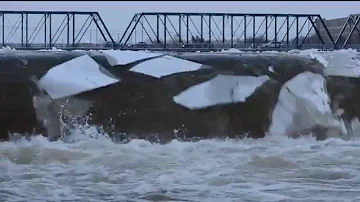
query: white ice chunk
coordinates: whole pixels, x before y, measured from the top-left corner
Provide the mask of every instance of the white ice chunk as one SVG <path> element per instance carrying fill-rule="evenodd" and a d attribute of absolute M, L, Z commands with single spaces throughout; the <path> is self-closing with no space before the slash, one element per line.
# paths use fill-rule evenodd
<path fill-rule="evenodd" d="M 270 79 L 268 76 L 255 77 L 253 76 L 237 76 L 219 75 L 214 78 L 205 82 L 189 88 L 182 92 L 178 95 L 173 98 L 176 103 L 190 109 L 198 109 L 216 105 L 221 104 L 234 103 L 241 102 L 245 102 L 247 98 L 253 94 L 257 88 L 265 82 Z"/>
<path fill-rule="evenodd" d="M 360 78 L 360 68 L 346 67 L 332 67 L 324 70 L 324 75 L 329 76 L 338 76 L 347 77 L 356 78 Z"/>
<path fill-rule="evenodd" d="M 345 49 L 340 50 L 330 51 L 320 51 L 312 49 L 298 52 L 291 52 L 291 54 L 317 59 L 321 63 L 325 66 L 324 75 L 329 76 L 336 76 L 356 78 L 360 78 L 360 54 L 355 50 L 350 49 L 344 50 Z"/>
<path fill-rule="evenodd" d="M 269 130 L 269 134 L 281 135 L 290 134 L 309 129 L 316 125 L 319 125 L 327 127 L 336 127 L 341 128 L 342 126 L 341 121 L 337 120 L 332 113 L 330 106 L 330 100 L 327 94 L 325 86 L 325 78 L 318 74 L 314 74 L 310 72 L 305 72 L 300 74 L 299 74 L 284 84 L 280 91 L 279 99 L 272 116 L 272 123 Z"/>
<path fill-rule="evenodd" d="M 358 118 L 354 118 L 351 122 L 351 128 L 353 132 L 353 133 L 358 134 L 359 134 L 360 130 L 360 122 Z"/>
<path fill-rule="evenodd" d="M 268 69 L 269 72 L 271 72 L 275 73 L 275 71 L 273 67 L 274 66 L 269 66 Z"/>
<path fill-rule="evenodd" d="M 104 50 L 101 52 L 103 52 L 108 61 L 111 66 L 118 65 L 124 65 L 137 61 L 145 59 L 159 56 L 164 54 L 159 53 L 155 53 L 147 51 L 133 51 L 127 50 L 123 51 L 119 50 Z"/>
<path fill-rule="evenodd" d="M 95 62 L 92 58 L 87 55 L 84 55 L 66 62 L 65 62 L 50 69 L 39 81 L 39 86 L 43 89 L 54 99 L 65 97 L 78 94 L 87 91 L 102 87 L 115 83 L 119 81 L 119 79 L 115 79 L 107 76 L 101 72 L 99 68 L 99 64 Z"/>
<path fill-rule="evenodd" d="M 55 52 L 60 51 L 67 51 L 65 50 L 55 48 L 57 47 L 53 47 L 50 49 L 41 49 L 37 51 L 57 51 Z"/>
<path fill-rule="evenodd" d="M 0 49 L 0 53 L 10 52 L 17 51 L 15 48 L 12 48 L 8 46 L 4 47 L 4 46 Z"/>
<path fill-rule="evenodd" d="M 230 49 L 224 50 L 226 49 L 221 50 L 221 53 L 240 53 L 244 52 L 239 50 L 239 49 L 232 48 Z"/>
<path fill-rule="evenodd" d="M 141 73 L 152 76 L 158 78 L 164 76 L 182 72 L 195 71 L 200 69 L 202 65 L 198 63 L 178 58 L 170 56 L 163 56 L 163 57 L 152 59 L 141 63 L 137 65 L 130 69 L 130 71 Z"/>
<path fill-rule="evenodd" d="M 329 63 L 324 57 L 324 56 L 319 54 L 319 53 L 310 52 L 309 54 L 312 59 L 315 59 L 319 61 L 325 68 L 328 67 Z"/>

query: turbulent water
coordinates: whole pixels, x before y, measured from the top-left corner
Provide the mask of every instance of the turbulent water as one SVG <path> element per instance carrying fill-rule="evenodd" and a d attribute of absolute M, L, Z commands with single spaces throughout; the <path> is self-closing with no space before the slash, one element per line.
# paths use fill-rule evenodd
<path fill-rule="evenodd" d="M 345 141 L 338 139 L 329 139 L 321 142 L 309 137 L 297 139 L 293 139 L 281 136 L 269 136 L 263 139 L 224 140 L 205 140 L 194 143 L 174 141 L 166 145 L 154 144 L 141 140 L 134 140 L 126 144 L 117 144 L 103 137 L 97 138 L 76 132 L 66 140 L 51 142 L 41 136 L 33 137 L 30 141 L 22 140 L 12 142 L 0 143 L 0 201 L 215 201 L 346 201 L 360 201 L 360 139 Z"/>

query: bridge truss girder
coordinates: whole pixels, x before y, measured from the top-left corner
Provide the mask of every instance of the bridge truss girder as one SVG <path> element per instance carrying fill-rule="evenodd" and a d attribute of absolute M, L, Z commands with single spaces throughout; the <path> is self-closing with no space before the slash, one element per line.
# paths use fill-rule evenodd
<path fill-rule="evenodd" d="M 103 40 L 115 44 L 115 42 L 109 32 L 104 22 L 98 12 L 80 12 L 72 11 L 68 12 L 62 11 L 0 11 L 1 28 L 0 33 L 0 40 L 3 47 L 8 46 L 12 47 L 30 49 L 39 46 L 39 48 L 50 48 L 57 45 L 60 36 L 66 29 L 66 43 L 60 46 L 64 48 L 76 48 L 81 43 L 85 33 L 87 32 L 92 23 L 94 23 L 96 28 L 100 33 Z M 35 29 L 31 29 L 29 22 L 34 22 L 28 19 L 33 16 L 41 17 L 36 26 Z M 15 25 L 8 29 L 5 25 L 6 23 L 5 18 L 10 24 L 9 16 L 16 17 Z M 87 17 L 85 22 L 83 22 L 81 27 L 77 32 L 77 20 L 79 16 L 83 16 Z M 20 29 L 21 34 L 19 42 L 15 43 L 9 42 L 11 39 Z M 53 16 L 59 17 L 63 17 L 62 23 L 57 27 L 52 20 Z M 34 44 L 34 40 L 41 31 L 43 34 L 43 42 Z"/>
<path fill-rule="evenodd" d="M 319 42 L 317 46 L 322 49 L 338 49 L 337 45 L 334 40 L 320 15 L 314 14 L 255 14 L 233 13 L 139 13 L 134 15 L 125 32 L 119 42 L 121 48 L 126 48 L 131 47 L 130 40 L 139 29 L 142 34 L 142 39 L 144 34 L 150 44 L 155 44 L 157 48 L 170 49 L 174 47 L 180 47 L 189 46 L 195 39 L 208 49 L 209 47 L 230 48 L 244 48 L 251 44 L 256 44 L 259 39 L 265 42 L 279 42 L 289 49 L 299 49 L 306 48 L 305 45 L 306 40 L 315 35 Z M 304 33 L 304 28 L 307 23 L 308 31 Z M 325 30 L 325 34 L 320 34 L 319 29 Z M 198 18 L 198 23 L 194 23 L 194 18 Z M 177 35 L 174 37 L 170 32 L 170 30 Z M 219 31 L 218 35 L 214 34 L 216 30 Z M 152 21 L 148 19 L 153 17 Z M 194 27 L 191 30 L 190 26 Z M 312 29 L 315 32 L 311 33 Z"/>
<path fill-rule="evenodd" d="M 335 45 L 337 45 L 342 49 L 348 48 L 350 40 L 355 37 L 356 42 L 357 47 L 360 43 L 360 31 L 358 26 L 360 21 L 360 15 L 350 15 L 346 20 L 339 33 L 336 38 L 334 46 Z M 350 30 L 349 33 L 345 34 L 344 33 L 347 28 L 351 29 Z M 357 32 L 357 39 L 355 34 L 354 36 L 355 29 Z M 346 35 L 346 39 L 341 37 L 345 37 Z"/>

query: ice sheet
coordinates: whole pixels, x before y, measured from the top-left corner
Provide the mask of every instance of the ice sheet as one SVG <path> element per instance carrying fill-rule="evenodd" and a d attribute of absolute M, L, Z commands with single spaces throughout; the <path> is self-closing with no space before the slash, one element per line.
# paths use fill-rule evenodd
<path fill-rule="evenodd" d="M 95 62 L 92 58 L 87 55 L 81 56 L 51 68 L 39 81 L 40 87 L 44 89 L 53 99 L 56 99 L 73 95 L 83 92 L 106 86 L 121 81 L 118 79 L 110 78 L 101 72 L 99 68 L 99 64 Z"/>
<path fill-rule="evenodd" d="M 267 76 L 256 77 L 252 76 L 237 76 L 219 75 L 214 78 L 210 80 L 200 84 L 193 86 L 182 92 L 173 98 L 176 103 L 185 107 L 192 109 L 199 109 L 220 104 L 224 104 L 240 102 L 245 102 L 247 98 L 253 94 L 257 88 L 261 86 L 265 82 L 270 78 Z"/>
<path fill-rule="evenodd" d="M 270 134 L 279 135 L 285 135 L 290 133 L 309 129 L 313 126 L 318 125 L 329 127 L 341 127 L 341 122 L 335 119 L 330 107 L 330 100 L 326 92 L 325 83 L 325 78 L 318 74 L 314 74 L 310 72 L 304 72 L 296 76 L 283 85 L 279 95 L 279 99 L 272 116 L 272 123 L 269 130 Z"/>
<path fill-rule="evenodd" d="M 163 57 L 152 59 L 141 63 L 137 65 L 130 69 L 130 71 L 141 73 L 152 76 L 158 78 L 176 73 L 199 70 L 201 68 L 202 64 L 197 63 L 182 59 L 170 56 L 163 56 Z"/>
<path fill-rule="evenodd" d="M 104 53 L 110 65 L 114 66 L 115 65 L 124 65 L 137 61 L 148 58 L 156 57 L 164 54 L 159 53 L 155 53 L 147 51 L 133 51 L 127 50 L 123 51 L 119 50 L 104 50 L 100 52 L 102 52 Z"/>

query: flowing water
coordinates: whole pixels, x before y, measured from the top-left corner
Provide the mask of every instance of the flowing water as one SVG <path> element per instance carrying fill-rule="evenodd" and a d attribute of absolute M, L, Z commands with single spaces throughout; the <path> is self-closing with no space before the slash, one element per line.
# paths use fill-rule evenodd
<path fill-rule="evenodd" d="M 269 136 L 263 139 L 221 140 L 204 140 L 197 142 L 180 142 L 176 140 L 164 145 L 150 143 L 143 140 L 134 140 L 126 144 L 117 144 L 102 136 L 95 137 L 89 133 L 74 132 L 68 139 L 51 142 L 40 136 L 34 137 L 29 141 L 21 139 L 14 142 L 0 143 L 0 201 L 190 201 L 314 201 L 360 201 L 360 139 L 355 138 L 349 141 L 338 139 L 329 139 L 325 141 L 317 141 L 310 137 L 296 139 L 280 136 Z"/>

